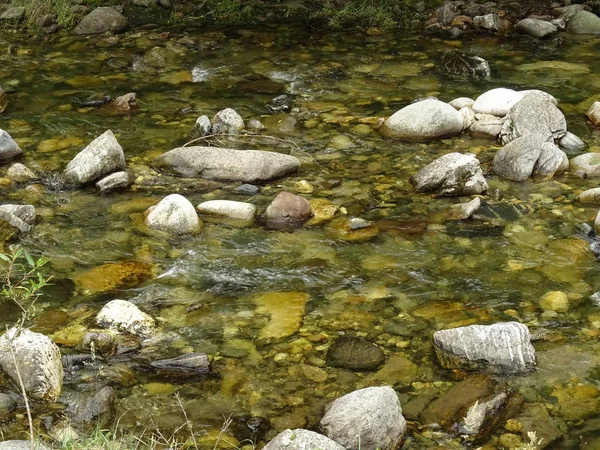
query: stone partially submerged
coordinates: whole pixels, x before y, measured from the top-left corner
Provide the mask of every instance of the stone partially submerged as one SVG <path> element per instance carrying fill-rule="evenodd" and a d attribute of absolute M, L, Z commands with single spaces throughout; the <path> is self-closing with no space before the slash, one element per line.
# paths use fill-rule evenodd
<path fill-rule="evenodd" d="M 520 374 L 530 371 L 535 367 L 535 351 L 531 343 L 531 337 L 528 329 L 525 325 L 515 322 L 509 322 L 490 325 L 474 325 L 439 331 L 435 332 L 433 338 L 436 353 L 441 364 L 444 368 L 451 369 L 457 368 L 469 370 L 484 370 L 494 373 Z"/>
<path fill-rule="evenodd" d="M 95 139 L 72 159 L 66 167 L 63 175 L 66 183 L 78 186 L 94 181 L 111 173 L 125 170 L 126 166 L 123 150 L 111 130 L 108 130 Z"/>
<path fill-rule="evenodd" d="M 4 130 L 0 129 L 0 163 L 5 163 L 10 161 L 22 155 L 23 151 L 10 135 L 9 133 Z"/>
<path fill-rule="evenodd" d="M 262 450 L 311 450 L 315 449 L 324 450 L 347 450 L 334 441 L 321 434 L 311 431 L 303 429 L 288 429 L 281 432 L 266 445 Z"/>
<path fill-rule="evenodd" d="M 8 241 L 14 237 L 28 233 L 35 222 L 36 216 L 35 208 L 31 205 L 12 205 L 9 204 L 0 206 L 0 242 Z"/>
<path fill-rule="evenodd" d="M 426 166 L 410 178 L 410 182 L 417 192 L 433 192 L 439 195 L 446 196 L 458 196 L 465 195 L 480 194 L 486 191 L 488 187 L 478 160 L 473 154 L 449 153 L 435 160 Z"/>
<path fill-rule="evenodd" d="M 156 205 L 149 208 L 146 212 L 145 222 L 148 227 L 176 235 L 194 234 L 200 231 L 202 224 L 192 203 L 184 197 L 178 194 L 171 194 L 163 199 Z"/>
<path fill-rule="evenodd" d="M 99 312 L 96 317 L 97 324 L 103 328 L 126 332 L 144 337 L 148 336 L 154 333 L 156 329 L 156 324 L 154 319 L 149 315 L 141 311 L 137 306 L 130 302 L 122 300 L 112 300 L 105 305 Z"/>
<path fill-rule="evenodd" d="M 185 177 L 199 177 L 211 179 L 237 181 L 249 183 L 260 181 L 268 181 L 296 171 L 300 168 L 300 161 L 295 157 L 274 152 L 251 150 L 238 150 L 210 147 L 192 146 L 177 148 L 167 152 L 156 159 L 153 164 L 158 168 L 166 170 Z"/>
<path fill-rule="evenodd" d="M 547 96 L 542 93 L 530 92 L 523 97 L 523 99 L 513 106 L 508 112 L 500 133 L 500 137 L 503 143 L 506 144 L 520 137 L 532 134 L 542 135 L 547 141 L 559 140 L 564 136 L 567 130 L 566 120 L 564 114 L 551 102 Z"/>
<path fill-rule="evenodd" d="M 324 434 L 341 445 L 348 450 L 393 450 L 398 446 L 406 430 L 406 421 L 403 416 L 400 402 L 396 393 L 390 386 L 371 387 L 358 390 L 345 395 L 335 400 L 326 407 L 326 412 L 318 425 Z"/>
<path fill-rule="evenodd" d="M 15 360 L 19 363 L 18 368 L 25 390 L 31 399 L 52 402 L 56 401 L 61 393 L 64 374 L 60 350 L 52 340 L 42 334 L 25 329 L 10 328 L 0 339 L 0 369 L 10 377 L 14 383 L 19 384 Z"/>
<path fill-rule="evenodd" d="M 463 118 L 453 106 L 435 99 L 428 99 L 408 105 L 395 113 L 386 120 L 380 129 L 380 133 L 386 137 L 410 141 L 426 141 L 459 134 L 463 128 Z"/>

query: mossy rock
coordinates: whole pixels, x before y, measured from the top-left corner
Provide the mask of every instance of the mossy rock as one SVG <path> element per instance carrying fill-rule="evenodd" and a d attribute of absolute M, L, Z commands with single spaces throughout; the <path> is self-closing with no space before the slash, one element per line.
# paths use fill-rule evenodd
<path fill-rule="evenodd" d="M 134 261 L 126 261 L 122 262 L 105 264 L 94 268 L 89 271 L 74 278 L 77 287 L 87 295 L 99 294 L 113 291 L 119 289 L 133 288 L 153 277 L 153 266 L 144 262 Z"/>

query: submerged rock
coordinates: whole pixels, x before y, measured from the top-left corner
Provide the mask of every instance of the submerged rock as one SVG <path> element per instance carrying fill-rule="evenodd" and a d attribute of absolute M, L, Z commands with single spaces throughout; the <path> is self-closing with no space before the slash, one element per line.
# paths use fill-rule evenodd
<path fill-rule="evenodd" d="M 211 367 L 209 359 L 206 353 L 190 353 L 172 358 L 154 361 L 150 365 L 151 368 L 164 375 L 173 376 L 191 376 L 206 375 L 211 372 Z"/>
<path fill-rule="evenodd" d="M 111 130 L 108 130 L 95 139 L 85 148 L 74 157 L 67 165 L 63 174 L 66 183 L 78 186 L 94 181 L 113 172 L 125 170 L 126 166 L 123 150 Z"/>
<path fill-rule="evenodd" d="M 154 334 L 156 330 L 156 324 L 154 319 L 149 315 L 141 311 L 137 306 L 130 302 L 122 300 L 112 300 L 105 305 L 99 312 L 96 317 L 96 322 L 103 328 L 109 329 L 121 332 L 126 332 L 144 337 Z"/>
<path fill-rule="evenodd" d="M 500 117 L 505 116 L 512 107 L 523 99 L 523 94 L 522 94 L 511 89 L 501 88 L 497 88 L 485 92 L 478 97 L 472 107 L 475 113 L 488 114 Z"/>
<path fill-rule="evenodd" d="M 486 370 L 499 373 L 522 373 L 532 370 L 535 365 L 535 351 L 530 341 L 530 334 L 528 329 L 525 325 L 515 322 L 509 322 L 490 325 L 474 325 L 435 332 L 433 337 L 436 353 L 442 366 L 446 368 L 460 368 L 470 370 Z"/>
<path fill-rule="evenodd" d="M 383 362 L 385 358 L 382 350 L 376 345 L 363 338 L 344 336 L 336 339 L 327 352 L 327 364 L 332 367 L 339 367 L 354 370 L 374 370 Z"/>
<path fill-rule="evenodd" d="M 478 160 L 473 154 L 450 153 L 442 156 L 426 166 L 410 178 L 410 182 L 417 192 L 433 192 L 439 195 L 446 196 L 458 196 L 465 195 L 480 194 L 486 191 L 488 187 Z"/>
<path fill-rule="evenodd" d="M 181 147 L 167 152 L 156 159 L 154 164 L 159 168 L 166 169 L 184 177 L 201 177 L 210 179 L 240 181 L 249 183 L 260 181 L 268 181 L 296 171 L 300 168 L 300 161 L 295 157 L 274 152 L 251 150 L 238 150 L 210 147 Z"/>
<path fill-rule="evenodd" d="M 68 405 L 67 410 L 71 423 L 78 426 L 95 425 L 102 428 L 110 425 L 115 413 L 115 402 L 116 396 L 113 388 L 109 386 L 105 386 L 99 389 L 89 392 L 80 392 L 74 393 L 65 399 Z"/>
<path fill-rule="evenodd" d="M 75 277 L 74 281 L 77 287 L 82 290 L 85 294 L 91 295 L 110 292 L 119 289 L 124 289 L 136 287 L 153 276 L 152 265 L 138 261 L 123 261 L 121 262 L 103 264 Z"/>
<path fill-rule="evenodd" d="M 246 227 L 251 226 L 254 222 L 257 210 L 256 206 L 249 203 L 225 200 L 212 200 L 200 204 L 195 208 L 203 221 L 215 223 L 221 223 L 237 227 Z"/>
<path fill-rule="evenodd" d="M 577 176 L 584 178 L 595 178 L 600 177 L 600 153 L 590 152 L 578 156 L 570 160 L 570 171 Z"/>
<path fill-rule="evenodd" d="M 347 450 L 334 441 L 321 434 L 311 431 L 303 429 L 288 429 L 281 432 L 266 445 L 262 450 L 311 450 L 315 449 L 324 450 Z"/>
<path fill-rule="evenodd" d="M 130 184 L 130 179 L 128 173 L 125 171 L 119 171 L 111 174 L 103 178 L 96 183 L 96 187 L 98 188 L 101 193 L 108 193 L 120 190 L 126 189 Z"/>
<path fill-rule="evenodd" d="M 381 134 L 386 137 L 412 141 L 424 141 L 437 139 L 446 136 L 450 136 L 458 134 L 463 130 L 463 120 L 461 115 L 453 107 L 448 104 L 435 99 L 427 99 L 407 106 L 398 111 L 388 118 L 380 129 Z"/>
<path fill-rule="evenodd" d="M 310 202 L 302 197 L 293 194 L 286 191 L 281 191 L 269 205 L 265 212 L 265 223 L 268 228 L 275 229 L 282 229 L 286 230 L 295 228 L 300 226 L 312 216 L 312 210 Z"/>
<path fill-rule="evenodd" d="M 33 332 L 27 329 L 10 328 L 5 334 L 0 337 L 0 369 L 10 377 L 14 383 L 19 383 L 14 358 L 19 363 L 18 368 L 25 390 L 30 398 L 35 400 L 53 402 L 57 400 L 61 393 L 64 373 L 61 358 L 60 350 L 52 340 L 42 334 Z"/>
<path fill-rule="evenodd" d="M 446 213 L 445 220 L 464 220 L 469 218 L 478 210 L 481 205 L 481 200 L 478 196 L 472 200 L 468 202 L 452 205 Z"/>
<path fill-rule="evenodd" d="M 22 155 L 23 151 L 21 149 L 7 131 L 0 129 L 0 163 L 5 163 L 10 161 Z"/>
<path fill-rule="evenodd" d="M 448 75 L 461 78 L 471 78 L 476 80 L 489 78 L 491 74 L 489 63 L 483 58 L 478 56 L 466 54 L 458 51 L 446 53 L 442 56 L 440 67 L 442 72 Z"/>
<path fill-rule="evenodd" d="M 119 32 L 124 30 L 128 24 L 127 18 L 120 13 L 113 7 L 98 7 L 85 16 L 78 25 L 74 28 L 73 32 L 80 35 L 99 34 L 107 32 Z"/>
<path fill-rule="evenodd" d="M 192 203 L 184 197 L 178 194 L 171 194 L 163 199 L 156 205 L 149 208 L 146 212 L 146 217 L 145 222 L 148 227 L 176 235 L 194 234 L 200 231 L 202 224 Z"/>
<path fill-rule="evenodd" d="M 394 450 L 401 441 L 406 429 L 406 421 L 403 416 L 400 402 L 396 393 L 391 387 L 384 387 L 371 387 L 358 390 L 345 395 L 335 400 L 327 406 L 325 414 L 319 423 L 319 427 L 324 434 L 341 445 L 348 450 Z"/>
<path fill-rule="evenodd" d="M 304 316 L 306 304 L 310 298 L 309 294 L 301 292 L 267 292 L 256 297 L 254 300 L 257 306 L 256 313 L 270 316 L 270 320 L 261 330 L 259 334 L 259 338 L 264 339 L 280 339 L 294 334 L 299 330 Z"/>
<path fill-rule="evenodd" d="M 374 223 L 361 218 L 354 218 L 341 217 L 332 220 L 327 226 L 326 231 L 327 235 L 333 239 L 338 239 L 349 242 L 364 242 L 375 238 L 379 233 L 379 229 Z"/>
<path fill-rule="evenodd" d="M 532 92 L 524 96 L 523 99 L 513 106 L 508 112 L 500 134 L 503 143 L 506 144 L 520 137 L 532 134 L 542 135 L 545 141 L 551 142 L 562 138 L 565 134 L 567 129 L 566 120 L 563 114 L 545 95 Z"/>

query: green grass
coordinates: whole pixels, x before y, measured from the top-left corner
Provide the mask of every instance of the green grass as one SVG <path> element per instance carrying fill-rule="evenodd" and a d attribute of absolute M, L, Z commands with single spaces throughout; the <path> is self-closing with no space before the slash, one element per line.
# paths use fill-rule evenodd
<path fill-rule="evenodd" d="M 21 6 L 25 8 L 26 25 L 33 28 L 38 26 L 39 19 L 47 14 L 55 14 L 58 25 L 64 28 L 71 28 L 75 23 L 75 17 L 71 10 L 72 5 L 70 0 L 14 0 L 13 2 L 14 6 Z"/>

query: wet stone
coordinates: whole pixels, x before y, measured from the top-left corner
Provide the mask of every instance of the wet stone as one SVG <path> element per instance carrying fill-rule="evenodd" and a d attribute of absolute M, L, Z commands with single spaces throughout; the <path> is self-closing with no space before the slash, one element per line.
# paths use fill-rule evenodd
<path fill-rule="evenodd" d="M 327 353 L 327 363 L 329 366 L 349 369 L 354 370 L 375 370 L 385 359 L 383 352 L 378 346 L 362 338 L 356 337 L 340 337 L 332 344 Z"/>
<path fill-rule="evenodd" d="M 234 193 L 239 194 L 251 196 L 258 194 L 260 192 L 260 188 L 258 186 L 249 184 L 242 184 L 234 189 Z"/>
<path fill-rule="evenodd" d="M 373 223 L 360 218 L 353 218 L 342 217 L 332 220 L 327 226 L 326 231 L 329 236 L 334 239 L 338 239 L 350 242 L 359 242 L 371 240 L 377 236 L 379 232 L 377 226 Z"/>
<path fill-rule="evenodd" d="M 150 367 L 163 375 L 176 376 L 199 376 L 208 375 L 212 369 L 208 357 L 205 353 L 191 353 L 172 358 L 154 361 L 150 363 Z"/>
<path fill-rule="evenodd" d="M 152 266 L 146 263 L 135 261 L 126 261 L 117 263 L 108 263 L 94 268 L 74 278 L 76 284 L 86 295 L 91 295 L 108 292 L 120 289 L 135 287 L 152 277 Z"/>
<path fill-rule="evenodd" d="M 75 425 L 83 426 L 93 424 L 99 427 L 105 427 L 111 423 L 115 412 L 115 406 L 114 404 L 116 396 L 112 387 L 105 386 L 97 390 L 90 392 L 75 393 L 60 400 L 68 404 L 67 411 L 71 421 Z"/>

